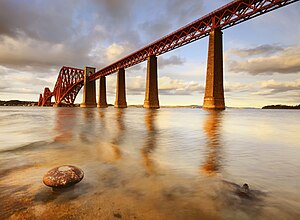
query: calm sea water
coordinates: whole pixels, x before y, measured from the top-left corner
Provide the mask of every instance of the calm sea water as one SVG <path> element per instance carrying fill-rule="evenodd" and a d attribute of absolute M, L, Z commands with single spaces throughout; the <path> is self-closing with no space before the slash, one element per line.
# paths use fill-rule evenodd
<path fill-rule="evenodd" d="M 288 110 L 231 109 L 219 112 L 182 108 L 151 110 L 137 108 L 119 109 L 110 108 L 103 109 L 18 107 L 0 107 L 0 219 L 188 219 L 300 219 L 300 111 Z M 41 183 L 44 173 L 53 167 L 67 164 L 74 165 L 83 169 L 85 173 L 84 179 L 72 189 L 64 192 L 55 193 Z M 251 190 L 249 198 L 240 194 L 240 186 L 245 183 L 249 184 Z"/>

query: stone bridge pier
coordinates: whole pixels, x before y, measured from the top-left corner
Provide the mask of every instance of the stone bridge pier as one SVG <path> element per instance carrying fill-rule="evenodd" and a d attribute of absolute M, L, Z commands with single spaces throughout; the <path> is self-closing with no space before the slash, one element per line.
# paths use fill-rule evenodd
<path fill-rule="evenodd" d="M 156 109 L 160 108 L 159 104 L 158 91 L 158 84 L 157 77 L 158 79 L 157 68 L 157 57 L 154 55 L 148 56 L 147 67 L 146 86 L 144 108 Z"/>
<path fill-rule="evenodd" d="M 106 94 L 106 77 L 104 76 L 100 76 L 99 83 L 99 91 L 98 102 L 97 107 L 100 108 L 104 108 L 108 107 L 107 103 Z"/>
<path fill-rule="evenodd" d="M 211 31 L 209 37 L 208 57 L 207 62 L 207 69 L 206 80 L 205 93 L 203 107 L 205 109 L 217 109 L 221 110 L 225 109 L 224 93 L 223 82 L 223 59 L 222 32 L 219 28 Z"/>
<path fill-rule="evenodd" d="M 203 105 L 203 109 L 212 109 L 221 110 L 225 109 L 223 81 L 223 55 L 222 32 L 220 28 L 212 30 L 209 35 L 209 40 L 207 64 L 206 82 L 204 100 Z M 94 107 L 105 108 L 107 107 L 106 90 L 106 76 L 100 76 L 99 81 L 99 91 L 98 104 L 96 104 L 96 98 L 95 81 L 90 81 L 89 76 L 95 73 L 95 68 L 89 67 L 85 67 L 84 72 L 84 84 L 83 101 L 80 107 Z M 154 55 L 150 55 L 147 60 L 146 86 L 145 93 L 144 108 L 153 109 L 160 109 L 158 93 L 158 72 L 157 57 Z M 125 68 L 120 68 L 117 73 L 116 92 L 116 97 L 114 105 L 115 108 L 127 108 L 125 76 Z"/>
<path fill-rule="evenodd" d="M 116 98 L 114 106 L 116 108 L 127 108 L 126 95 L 125 78 L 125 70 L 124 68 L 120 68 L 118 71 L 117 76 L 116 93 Z"/>
<path fill-rule="evenodd" d="M 80 105 L 80 107 L 86 108 L 89 107 L 95 107 L 97 106 L 96 101 L 96 92 L 95 81 L 91 81 L 89 80 L 89 76 L 95 73 L 95 68 L 91 67 L 85 67 L 84 70 L 84 77 L 83 96 L 83 101 Z"/>

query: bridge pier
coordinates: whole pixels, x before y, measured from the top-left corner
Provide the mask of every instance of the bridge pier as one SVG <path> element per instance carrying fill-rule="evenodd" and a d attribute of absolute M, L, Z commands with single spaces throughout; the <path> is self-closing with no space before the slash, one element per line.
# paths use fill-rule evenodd
<path fill-rule="evenodd" d="M 148 57 L 147 66 L 146 88 L 145 94 L 144 107 L 145 108 L 157 109 L 160 108 L 159 103 L 158 93 L 157 70 L 157 57 L 154 55 L 152 55 Z"/>
<path fill-rule="evenodd" d="M 83 101 L 80 105 L 80 107 L 84 108 L 91 107 L 95 107 L 97 106 L 96 101 L 96 94 L 95 81 L 89 81 L 89 76 L 95 73 L 95 68 L 89 67 L 85 67 L 84 70 L 84 78 L 83 97 Z"/>
<path fill-rule="evenodd" d="M 116 93 L 116 98 L 114 106 L 116 108 L 127 108 L 126 96 L 125 79 L 125 70 L 124 68 L 120 68 L 118 71 L 117 76 Z"/>
<path fill-rule="evenodd" d="M 54 102 L 53 107 L 61 107 L 61 104 L 57 104 L 55 103 Z"/>
<path fill-rule="evenodd" d="M 203 108 L 208 109 L 217 109 L 224 110 L 225 108 L 224 94 L 223 81 L 223 60 L 222 37 L 222 32 L 219 28 L 211 31 L 209 37 L 208 59 L 207 64 L 206 84 Z"/>
<path fill-rule="evenodd" d="M 99 94 L 97 107 L 100 108 L 104 108 L 108 107 L 107 103 L 106 94 L 106 77 L 104 76 L 100 76 L 99 83 Z"/>

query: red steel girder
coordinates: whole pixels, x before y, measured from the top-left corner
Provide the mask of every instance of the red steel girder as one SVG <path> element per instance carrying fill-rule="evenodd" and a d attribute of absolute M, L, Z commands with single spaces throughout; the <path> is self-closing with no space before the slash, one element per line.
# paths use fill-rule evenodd
<path fill-rule="evenodd" d="M 40 94 L 38 104 L 38 106 L 42 106 L 43 98 L 42 94 Z"/>
<path fill-rule="evenodd" d="M 151 55 L 160 55 L 190 43 L 200 39 L 208 35 L 211 30 L 217 28 L 225 29 L 260 15 L 295 2 L 300 0 L 235 0 L 224 6 L 187 25 L 168 35 L 144 47 L 137 51 L 114 63 L 98 71 L 90 76 L 90 80 L 96 80 L 101 76 L 105 76 L 113 73 L 122 68 L 127 68 L 144 61 Z"/>
<path fill-rule="evenodd" d="M 82 87 L 83 86 L 84 76 L 84 70 L 82 69 L 75 68 L 69 67 L 63 66 L 65 67 L 62 67 L 59 74 L 53 91 L 53 94 L 55 98 L 55 104 L 57 105 L 64 104 L 69 105 L 73 105 L 77 95 Z"/>
<path fill-rule="evenodd" d="M 47 86 L 44 90 L 44 93 L 42 99 L 42 104 L 40 105 L 45 106 L 51 106 L 51 99 L 53 95 L 49 88 Z"/>

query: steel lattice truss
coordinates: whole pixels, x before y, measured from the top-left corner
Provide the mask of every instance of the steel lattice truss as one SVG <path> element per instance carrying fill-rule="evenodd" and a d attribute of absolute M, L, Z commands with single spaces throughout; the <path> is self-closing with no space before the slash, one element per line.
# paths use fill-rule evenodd
<path fill-rule="evenodd" d="M 155 55 L 157 56 L 165 53 L 207 36 L 211 30 L 216 28 L 225 29 L 232 26 L 260 15 L 284 6 L 300 0 L 236 0 L 193 22 L 174 32 L 137 51 L 114 63 L 100 70 L 91 76 L 90 75 L 90 80 L 95 80 L 101 76 L 105 76 L 113 73 L 122 68 L 127 68 L 144 61 L 151 55 Z"/>
<path fill-rule="evenodd" d="M 172 33 L 135 52 L 116 62 L 100 70 L 89 77 L 90 80 L 95 80 L 101 76 L 105 76 L 113 73 L 122 68 L 127 68 L 144 61 L 151 55 L 160 55 L 202 38 L 208 35 L 212 29 L 220 28 L 222 30 L 268 12 L 292 3 L 300 0 L 236 0 L 195 21 Z M 49 88 L 45 88 L 43 95 L 40 95 L 38 105 L 46 106 L 51 105 L 51 97 L 55 96 L 55 104 L 59 105 L 62 104 L 73 105 L 76 97 L 83 85 L 84 75 L 84 70 L 70 67 L 64 67 L 61 68 L 55 87 L 52 93 Z"/>
<path fill-rule="evenodd" d="M 51 103 L 52 93 L 48 87 L 47 86 L 44 90 L 43 98 L 41 102 L 41 105 L 44 106 L 51 106 Z"/>
<path fill-rule="evenodd" d="M 77 95 L 82 87 L 84 82 L 84 70 L 70 67 L 65 67 L 65 66 L 61 68 L 61 69 L 58 76 L 53 92 L 50 91 L 49 88 L 45 88 L 44 95 L 40 97 L 38 105 L 41 106 L 50 106 L 51 104 L 51 97 L 54 96 L 55 98 L 55 104 L 57 105 L 64 104 L 69 105 L 73 105 Z"/>

